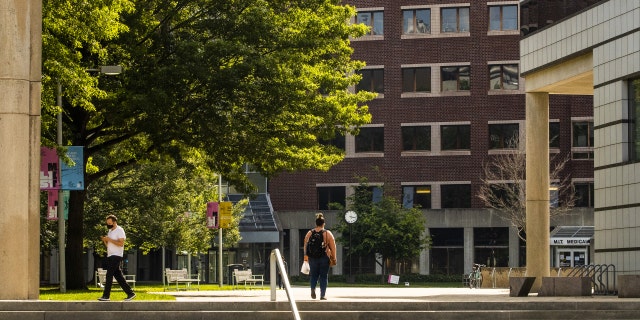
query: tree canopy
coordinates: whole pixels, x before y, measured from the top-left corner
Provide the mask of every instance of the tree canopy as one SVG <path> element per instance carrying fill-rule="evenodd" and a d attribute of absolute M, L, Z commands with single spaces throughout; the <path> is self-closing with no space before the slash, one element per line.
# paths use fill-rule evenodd
<path fill-rule="evenodd" d="M 396 263 L 416 258 L 422 250 L 428 247 L 431 241 L 426 231 L 426 221 L 421 210 L 414 208 L 403 208 L 401 204 L 396 198 L 384 195 L 379 199 L 374 200 L 371 188 L 366 181 L 361 181 L 355 192 L 348 200 L 348 209 L 356 212 L 358 219 L 351 226 L 345 221 L 343 215 L 339 221 L 336 230 L 340 232 L 338 241 L 346 246 L 351 246 L 349 253 L 353 256 L 363 256 L 373 254 L 379 254 L 386 263 L 383 267 L 388 267 L 390 272 L 401 271 L 396 269 Z"/>
<path fill-rule="evenodd" d="M 374 94 L 366 92 L 354 93 L 347 89 L 360 81 L 356 71 L 363 66 L 362 62 L 352 60 L 349 39 L 363 34 L 367 27 L 347 23 L 356 11 L 333 0 L 268 0 L 185 0 L 175 1 L 153 0 L 53 0 L 43 2 L 43 111 L 42 142 L 47 145 L 55 145 L 55 115 L 63 111 L 63 145 L 85 146 L 85 191 L 71 193 L 68 235 L 68 274 L 81 276 L 86 201 L 110 186 L 105 181 L 124 176 L 131 167 L 142 162 L 167 162 L 169 157 L 176 168 L 188 165 L 189 153 L 195 150 L 204 154 L 204 165 L 208 170 L 219 173 L 243 191 L 250 192 L 252 188 L 242 169 L 243 164 L 250 163 L 263 175 L 270 176 L 280 172 L 311 168 L 326 170 L 343 159 L 343 151 L 318 142 L 346 132 L 354 133 L 372 119 L 365 104 Z M 115 77 L 100 76 L 92 71 L 102 65 L 122 65 L 125 72 Z M 58 83 L 62 86 L 63 107 L 56 107 L 55 88 Z M 84 287 L 84 279 L 68 279 L 69 289 Z M 93 216 L 103 214 L 96 207 L 86 205 L 87 214 Z M 131 212 L 143 213 L 132 206 Z M 141 188 L 140 197 L 148 197 Z M 145 198 L 143 203 L 150 203 L 151 198 Z"/>

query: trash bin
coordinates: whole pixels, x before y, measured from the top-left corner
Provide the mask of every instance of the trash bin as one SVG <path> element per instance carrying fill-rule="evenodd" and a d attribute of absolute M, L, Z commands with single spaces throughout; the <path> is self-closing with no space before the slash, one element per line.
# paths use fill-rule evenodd
<path fill-rule="evenodd" d="M 228 266 L 227 264 L 228 274 L 228 284 L 232 285 L 234 284 L 233 277 L 234 270 L 244 270 L 244 266 L 241 264 L 229 264 Z"/>

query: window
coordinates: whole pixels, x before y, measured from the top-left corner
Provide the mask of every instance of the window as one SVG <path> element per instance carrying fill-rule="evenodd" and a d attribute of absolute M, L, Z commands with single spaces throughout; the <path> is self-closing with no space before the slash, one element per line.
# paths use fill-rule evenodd
<path fill-rule="evenodd" d="M 461 8 L 443 8 L 441 12 L 442 27 L 441 28 L 442 32 L 469 32 L 469 7 L 463 7 Z"/>
<path fill-rule="evenodd" d="M 431 126 L 403 126 L 402 131 L 403 151 L 431 151 Z"/>
<path fill-rule="evenodd" d="M 557 122 L 551 122 L 553 123 L 549 123 L 549 148 L 560 148 L 560 124 Z"/>
<path fill-rule="evenodd" d="M 518 184 L 514 183 L 495 183 L 490 185 L 490 189 L 493 196 L 492 200 L 490 205 L 496 208 L 500 208 L 506 206 L 510 206 L 514 205 L 518 203 L 520 199 L 520 191 L 521 189 Z"/>
<path fill-rule="evenodd" d="M 354 191 L 358 194 L 362 194 L 362 192 L 367 192 L 367 194 L 371 196 L 371 199 L 372 203 L 379 203 L 383 198 L 383 188 L 380 186 L 357 186 Z"/>
<path fill-rule="evenodd" d="M 345 150 L 345 138 L 344 134 L 340 133 L 336 133 L 336 135 L 333 139 L 329 140 L 319 139 L 319 143 L 325 145 L 329 146 L 333 146 L 339 149 L 344 150 Z"/>
<path fill-rule="evenodd" d="M 517 64 L 509 64 L 507 65 L 493 65 L 489 66 L 490 84 L 490 90 L 519 90 L 519 70 Z"/>
<path fill-rule="evenodd" d="M 368 35 L 383 35 L 383 11 L 376 11 L 368 12 L 364 12 L 358 12 L 356 18 L 356 23 L 361 23 L 366 25 L 370 27 Z"/>
<path fill-rule="evenodd" d="M 470 66 L 452 66 L 450 67 L 442 67 L 441 71 L 442 85 L 442 91 L 449 91 L 470 90 Z"/>
<path fill-rule="evenodd" d="M 330 206 L 331 203 L 338 203 L 345 207 L 346 192 L 346 188 L 343 186 L 335 186 L 331 187 L 317 187 L 318 203 L 318 210 L 327 210 L 331 209 Z"/>
<path fill-rule="evenodd" d="M 574 206 L 577 207 L 594 207 L 594 184 L 591 182 L 587 183 L 574 183 L 575 195 L 576 198 Z"/>
<path fill-rule="evenodd" d="M 441 208 L 471 208 L 471 185 L 467 184 L 445 184 L 441 186 Z"/>
<path fill-rule="evenodd" d="M 519 140 L 519 124 L 489 124 L 489 149 L 517 149 Z"/>
<path fill-rule="evenodd" d="M 414 208 L 431 209 L 431 185 L 423 185 L 421 186 L 407 186 L 403 187 L 403 208 Z"/>
<path fill-rule="evenodd" d="M 361 90 L 379 93 L 384 93 L 384 69 L 364 69 L 357 72 L 363 77 L 359 83 L 356 88 L 356 91 L 361 91 Z"/>
<path fill-rule="evenodd" d="M 518 10 L 517 5 L 506 5 L 504 6 L 493 6 L 489 7 L 489 30 L 494 31 L 518 30 Z"/>
<path fill-rule="evenodd" d="M 402 78 L 403 92 L 431 92 L 431 68 L 427 67 L 419 67 L 417 68 L 402 68 Z"/>
<path fill-rule="evenodd" d="M 630 156 L 630 160 L 640 160 L 640 78 L 629 80 L 629 113 L 630 119 L 629 132 Z"/>
<path fill-rule="evenodd" d="M 573 141 L 572 144 L 572 155 L 573 159 L 593 159 L 593 137 L 594 129 L 592 121 L 584 121 L 582 122 L 572 122 L 572 129 L 573 130 L 572 137 Z"/>
<path fill-rule="evenodd" d="M 360 133 L 355 137 L 355 149 L 356 153 L 361 152 L 384 152 L 384 127 L 365 127 L 360 129 Z"/>
<path fill-rule="evenodd" d="M 431 27 L 431 13 L 430 9 L 420 9 L 416 10 L 403 10 L 403 34 L 426 34 L 430 33 Z"/>
<path fill-rule="evenodd" d="M 442 125 L 441 128 L 441 150 L 466 150 L 470 149 L 470 125 Z"/>

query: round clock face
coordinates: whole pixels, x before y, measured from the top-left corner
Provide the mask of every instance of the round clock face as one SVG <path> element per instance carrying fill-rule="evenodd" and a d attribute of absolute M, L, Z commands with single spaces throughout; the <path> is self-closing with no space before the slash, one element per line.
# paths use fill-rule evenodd
<path fill-rule="evenodd" d="M 345 213 L 345 218 L 346 222 L 351 224 L 352 223 L 356 222 L 357 218 L 357 214 L 353 211 L 349 211 Z"/>

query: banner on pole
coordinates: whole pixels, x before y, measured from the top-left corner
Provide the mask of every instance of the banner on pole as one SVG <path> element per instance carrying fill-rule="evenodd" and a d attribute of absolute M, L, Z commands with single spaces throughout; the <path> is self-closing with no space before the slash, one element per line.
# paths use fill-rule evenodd
<path fill-rule="evenodd" d="M 71 166 L 64 161 L 60 161 L 61 175 L 61 188 L 65 190 L 84 190 L 84 167 L 83 146 L 69 146 L 67 149 L 66 155 L 73 163 Z"/>
<path fill-rule="evenodd" d="M 219 227 L 218 222 L 218 215 L 219 207 L 218 202 L 208 202 L 207 205 L 207 228 L 211 229 L 215 229 Z"/>
<path fill-rule="evenodd" d="M 40 190 L 59 190 L 60 188 L 59 158 L 57 154 L 55 149 L 47 147 L 41 147 L 41 155 L 40 178 Z"/>
<path fill-rule="evenodd" d="M 47 190 L 48 198 L 48 206 L 46 219 L 49 220 L 58 220 L 57 212 L 58 202 L 58 191 L 54 190 L 49 190 L 48 192 Z"/>
<path fill-rule="evenodd" d="M 230 202 L 220 202 L 219 205 L 219 227 L 222 228 L 230 228 L 231 224 L 232 216 L 232 203 Z"/>

